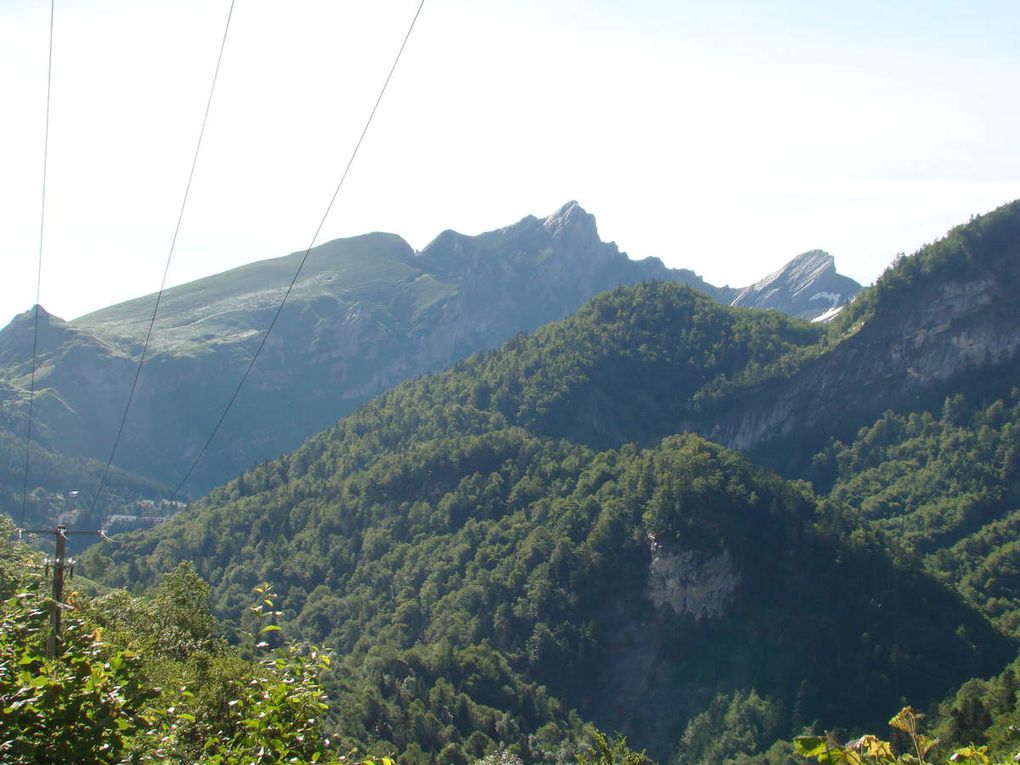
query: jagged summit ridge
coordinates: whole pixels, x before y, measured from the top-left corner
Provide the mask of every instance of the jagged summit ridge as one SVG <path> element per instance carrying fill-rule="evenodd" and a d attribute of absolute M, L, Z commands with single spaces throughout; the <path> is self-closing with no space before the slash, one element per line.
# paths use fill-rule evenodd
<path fill-rule="evenodd" d="M 740 307 L 775 309 L 803 319 L 823 321 L 833 318 L 862 288 L 859 283 L 836 272 L 834 256 L 822 250 L 816 249 L 798 255 L 780 269 L 744 289 L 718 288 L 704 282 L 692 272 L 688 272 L 688 277 L 694 277 L 695 285 L 721 302 Z M 593 257 L 626 257 L 610 243 L 603 243 L 599 236 L 594 216 L 584 210 L 576 200 L 571 200 L 543 220 L 540 225 L 554 243 L 581 260 L 590 262 Z M 664 273 L 649 273 L 646 278 L 672 278 L 663 274 L 673 269 L 659 269 Z M 533 225 L 537 222 L 534 218 L 526 218 L 517 226 Z"/>

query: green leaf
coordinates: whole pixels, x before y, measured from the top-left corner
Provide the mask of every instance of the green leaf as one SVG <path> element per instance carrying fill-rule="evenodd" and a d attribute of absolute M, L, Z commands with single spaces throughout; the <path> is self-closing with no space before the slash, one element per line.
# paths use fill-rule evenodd
<path fill-rule="evenodd" d="M 799 755 L 806 758 L 813 758 L 825 752 L 827 748 L 827 744 L 824 738 L 819 736 L 800 736 L 794 738 L 794 752 Z"/>

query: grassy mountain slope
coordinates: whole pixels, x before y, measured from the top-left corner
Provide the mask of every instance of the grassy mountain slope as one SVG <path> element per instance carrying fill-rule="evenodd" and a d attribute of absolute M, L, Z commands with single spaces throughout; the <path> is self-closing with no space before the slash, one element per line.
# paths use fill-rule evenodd
<path fill-rule="evenodd" d="M 250 264 L 167 290 L 161 299 L 154 347 L 186 354 L 209 352 L 211 343 L 227 344 L 250 337 L 271 318 L 304 253 L 298 252 L 286 256 Z M 391 234 L 370 234 L 328 243 L 314 249 L 292 295 L 297 305 L 309 300 L 341 302 L 346 292 L 379 289 L 384 285 L 413 283 L 423 272 L 413 263 L 414 251 L 401 238 Z M 74 326 L 102 337 L 111 343 L 139 345 L 145 336 L 154 305 L 153 296 L 146 296 L 99 310 L 75 320 Z M 409 307 L 420 309 L 432 296 L 427 289 L 419 290 L 415 284 Z"/>
<path fill-rule="evenodd" d="M 108 525 L 110 515 L 164 516 L 176 509 L 171 489 L 152 479 L 113 467 L 102 497 L 95 498 L 106 462 L 62 453 L 59 447 L 68 442 L 90 440 L 97 444 L 110 442 L 120 414 L 87 390 L 111 388 L 126 396 L 132 362 L 127 356 L 98 339 L 39 309 L 38 344 L 41 360 L 36 371 L 37 386 L 33 404 L 32 448 L 26 477 L 26 444 L 31 373 L 31 353 L 35 323 L 33 311 L 18 316 L 0 335 L 0 364 L 8 377 L 0 383 L 0 511 L 29 527 L 47 527 L 62 522 L 72 527 L 97 529 Z M 69 548 L 76 552 L 86 540 L 76 537 Z"/>

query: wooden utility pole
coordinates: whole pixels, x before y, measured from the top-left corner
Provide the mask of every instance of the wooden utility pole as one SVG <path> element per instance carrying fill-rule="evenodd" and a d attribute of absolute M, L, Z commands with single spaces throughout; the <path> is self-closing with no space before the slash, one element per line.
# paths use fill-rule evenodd
<path fill-rule="evenodd" d="M 63 594 L 65 557 L 66 527 L 58 525 L 55 530 L 55 553 L 53 561 L 53 578 L 52 591 L 53 607 L 51 617 L 51 633 L 47 639 L 46 648 L 47 658 L 51 659 L 55 657 L 60 637 L 61 615 L 63 604 Z"/>
<path fill-rule="evenodd" d="M 66 540 L 69 535 L 96 535 L 105 539 L 106 535 L 102 530 L 96 531 L 75 531 L 69 530 L 63 525 L 58 525 L 52 529 L 20 529 L 21 532 L 31 534 L 46 534 L 53 533 L 55 538 L 55 551 L 52 559 L 47 558 L 47 565 L 53 567 L 52 593 L 53 607 L 51 615 L 51 634 L 47 637 L 46 648 L 47 658 L 52 659 L 59 654 L 61 645 L 60 635 L 61 629 L 61 615 L 64 608 L 63 595 L 65 576 L 65 570 L 74 568 L 75 560 L 66 557 Z"/>

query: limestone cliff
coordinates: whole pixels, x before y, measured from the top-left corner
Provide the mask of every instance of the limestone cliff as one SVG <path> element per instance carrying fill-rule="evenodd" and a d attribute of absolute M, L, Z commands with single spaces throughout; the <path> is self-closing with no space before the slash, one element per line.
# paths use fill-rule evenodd
<path fill-rule="evenodd" d="M 649 568 L 649 598 L 660 613 L 669 610 L 677 616 L 688 615 L 700 622 L 723 616 L 736 591 L 740 579 L 729 553 L 725 548 L 721 552 L 713 554 L 691 549 L 671 549 L 650 536 L 649 543 L 652 556 Z"/>

